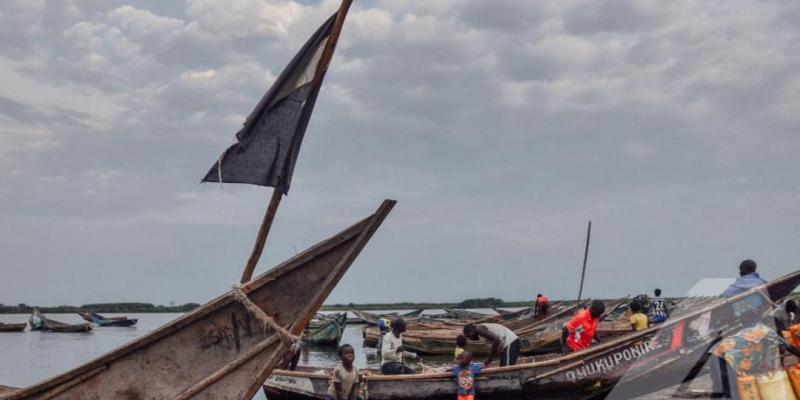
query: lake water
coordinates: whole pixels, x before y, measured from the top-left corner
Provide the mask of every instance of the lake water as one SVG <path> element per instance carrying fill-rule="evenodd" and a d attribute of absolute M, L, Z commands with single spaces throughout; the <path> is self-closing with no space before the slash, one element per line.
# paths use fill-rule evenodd
<path fill-rule="evenodd" d="M 179 317 L 182 314 L 125 314 L 130 318 L 136 318 L 140 320 L 135 327 L 119 327 L 95 328 L 91 333 L 53 333 L 27 330 L 21 333 L 0 333 L 0 385 L 19 387 L 27 386 L 75 367 L 147 333 Z M 347 325 L 341 344 L 348 343 L 354 346 L 356 353 L 356 365 L 361 368 L 378 366 L 374 348 L 363 348 L 362 325 Z M 299 365 L 321 367 L 334 367 L 338 361 L 336 346 L 329 347 L 313 347 L 304 352 Z M 47 314 L 51 319 L 67 323 L 80 323 L 85 322 L 76 314 Z M 0 314 L 0 321 L 8 323 L 27 322 L 29 315 L 15 314 Z M 426 364 L 438 365 L 450 363 L 448 357 L 442 358 L 426 358 Z M 263 395 L 260 391 L 254 399 L 265 400 Z M 490 314 L 495 314 L 490 310 L 474 310 Z M 430 310 L 425 313 L 438 313 L 442 310 Z"/>

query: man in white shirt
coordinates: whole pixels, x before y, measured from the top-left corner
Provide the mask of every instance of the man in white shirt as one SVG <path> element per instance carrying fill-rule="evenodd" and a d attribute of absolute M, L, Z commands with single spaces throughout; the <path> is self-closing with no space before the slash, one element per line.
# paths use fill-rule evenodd
<path fill-rule="evenodd" d="M 386 333 L 381 340 L 381 352 L 382 360 L 381 371 L 383 375 L 413 374 L 417 372 L 412 368 L 405 364 L 406 358 L 418 361 L 420 360 L 418 355 L 414 353 L 405 351 L 402 342 L 402 336 L 406 329 L 406 324 L 402 318 L 398 318 L 391 322 L 391 331 Z"/>

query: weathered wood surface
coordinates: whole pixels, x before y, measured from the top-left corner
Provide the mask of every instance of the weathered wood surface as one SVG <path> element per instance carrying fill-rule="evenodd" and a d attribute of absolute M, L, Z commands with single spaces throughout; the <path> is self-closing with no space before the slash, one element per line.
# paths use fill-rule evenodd
<path fill-rule="evenodd" d="M 27 323 L 0 323 L 0 332 L 22 332 L 26 329 Z"/>
<path fill-rule="evenodd" d="M 630 399 L 680 383 L 695 366 L 718 336 L 732 333 L 770 311 L 773 304 L 790 293 L 800 282 L 800 272 L 796 272 L 731 299 L 704 299 L 693 307 L 679 308 L 666 323 L 594 346 L 586 350 L 561 356 L 535 357 L 515 366 L 484 369 L 476 382 L 477 398 L 493 400 L 530 400 L 547 398 L 586 399 L 609 393 L 609 399 Z M 370 400 L 439 400 L 452 399 L 457 387 L 449 372 L 413 375 L 393 376 L 371 375 L 365 380 Z M 263 387 L 270 400 L 295 400 L 322 399 L 327 385 L 327 373 L 323 371 L 274 371 Z"/>
<path fill-rule="evenodd" d="M 265 327 L 236 297 L 236 291 L 232 290 L 170 323 L 130 343 L 70 371 L 23 389 L 1 399 L 175 399 L 188 398 L 211 399 L 251 399 L 290 344 L 274 329 Z M 258 307 L 292 335 L 299 335 L 396 203 L 387 199 L 374 214 L 241 286 L 241 291 Z"/>

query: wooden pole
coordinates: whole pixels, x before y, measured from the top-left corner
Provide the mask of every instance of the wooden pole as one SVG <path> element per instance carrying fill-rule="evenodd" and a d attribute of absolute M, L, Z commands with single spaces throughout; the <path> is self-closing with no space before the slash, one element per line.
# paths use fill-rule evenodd
<path fill-rule="evenodd" d="M 581 278 L 578 297 L 577 299 L 577 303 L 580 303 L 581 300 L 585 277 L 588 257 L 590 241 L 591 233 L 591 228 L 592 224 L 590 220 L 588 223 L 587 235 L 586 239 L 585 252 L 583 263 Z"/>
<path fill-rule="evenodd" d="M 248 282 L 252 277 L 253 273 L 262 253 L 270 230 L 279 205 L 281 201 L 285 183 L 285 179 L 286 170 L 274 189 L 272 195 L 250 256 L 243 272 L 240 283 Z M 334 24 L 316 68 L 314 79 L 311 84 L 313 88 L 321 84 L 333 55 L 344 21 L 346 15 L 353 0 L 343 0 L 338 11 Z"/>

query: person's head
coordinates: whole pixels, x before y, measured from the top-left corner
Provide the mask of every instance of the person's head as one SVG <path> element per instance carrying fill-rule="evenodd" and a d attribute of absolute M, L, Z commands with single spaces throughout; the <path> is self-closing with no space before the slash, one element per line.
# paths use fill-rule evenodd
<path fill-rule="evenodd" d="M 458 347 L 464 348 L 467 344 L 467 337 L 463 335 L 458 335 L 456 339 L 456 343 Z"/>
<path fill-rule="evenodd" d="M 590 314 L 593 319 L 596 319 L 603 315 L 605 311 L 605 305 L 602 301 L 598 300 L 594 300 L 591 305 L 589 309 Z"/>
<path fill-rule="evenodd" d="M 406 330 L 406 325 L 405 321 L 401 318 L 395 318 L 391 323 L 391 328 L 393 332 L 397 335 L 404 333 Z"/>
<path fill-rule="evenodd" d="M 457 360 L 458 365 L 462 367 L 466 367 L 470 365 L 470 364 L 473 360 L 473 358 L 472 354 L 468 351 L 464 351 L 458 355 Z"/>
<path fill-rule="evenodd" d="M 655 298 L 656 297 L 660 297 L 662 292 L 661 293 L 661 289 L 657 288 L 654 291 Z"/>
<path fill-rule="evenodd" d="M 750 259 L 746 259 L 740 263 L 739 269 L 740 273 L 740 276 L 743 276 L 754 273 L 756 272 L 757 266 L 756 262 Z"/>
<path fill-rule="evenodd" d="M 544 296 L 540 293 L 536 295 L 537 299 L 542 297 Z"/>
<path fill-rule="evenodd" d="M 352 365 L 355 357 L 354 352 L 354 347 L 349 344 L 345 344 L 340 346 L 338 350 L 338 354 L 341 361 L 343 365 Z"/>
<path fill-rule="evenodd" d="M 630 308 L 633 313 L 640 313 L 642 310 L 642 303 L 637 300 L 633 300 L 630 304 Z"/>
<path fill-rule="evenodd" d="M 477 332 L 477 327 L 473 324 L 466 324 L 463 328 L 463 335 L 467 338 L 473 340 L 478 340 L 480 339 Z"/>
<path fill-rule="evenodd" d="M 796 301 L 794 300 L 787 300 L 785 306 L 786 311 L 792 313 L 797 314 L 798 312 L 798 305 Z"/>

